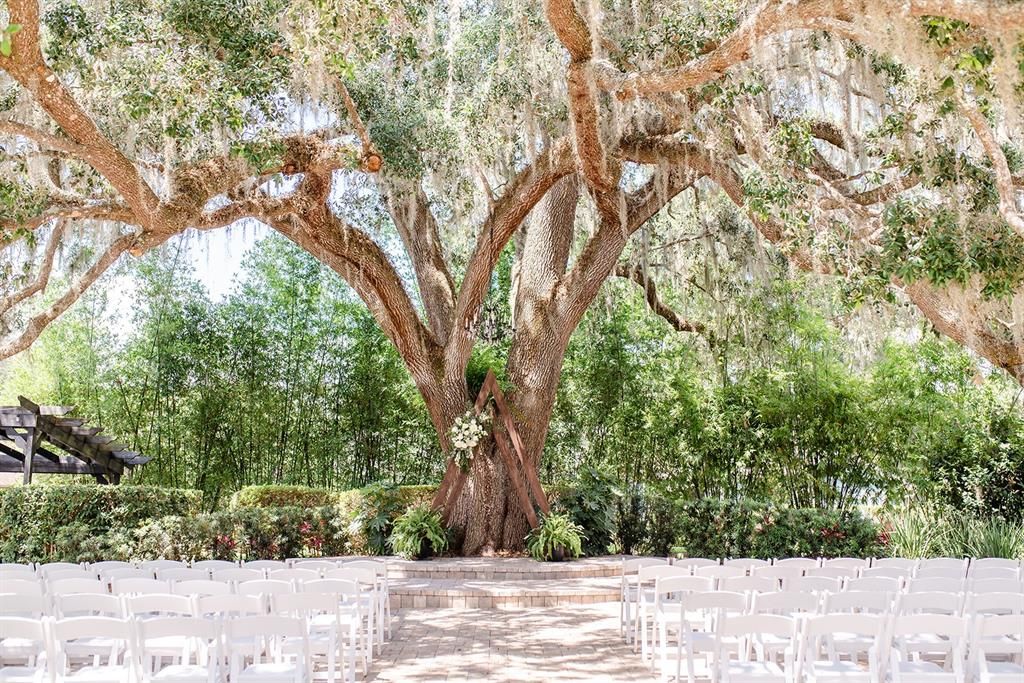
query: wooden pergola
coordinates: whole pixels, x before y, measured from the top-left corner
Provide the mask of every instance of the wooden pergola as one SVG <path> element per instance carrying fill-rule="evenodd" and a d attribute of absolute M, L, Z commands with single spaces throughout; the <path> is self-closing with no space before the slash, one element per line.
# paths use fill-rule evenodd
<path fill-rule="evenodd" d="M 149 458 L 129 449 L 110 436 L 101 434 L 102 428 L 89 426 L 84 419 L 68 417 L 74 410 L 74 406 L 41 406 L 19 395 L 20 406 L 0 407 L 0 472 L 23 473 L 23 483 L 31 483 L 33 474 L 90 474 L 100 483 L 118 484 L 126 469 L 149 462 Z"/>

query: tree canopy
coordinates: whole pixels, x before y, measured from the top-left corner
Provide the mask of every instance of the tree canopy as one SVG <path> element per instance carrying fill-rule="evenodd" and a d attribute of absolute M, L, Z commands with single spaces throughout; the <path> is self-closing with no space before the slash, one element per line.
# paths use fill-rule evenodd
<path fill-rule="evenodd" d="M 523 418 L 530 467 L 539 463 L 568 341 L 609 276 L 627 277 L 642 287 L 649 305 L 680 331 L 701 333 L 708 325 L 673 309 L 659 293 L 702 285 L 697 271 L 716 268 L 712 255 L 701 265 L 687 259 L 671 211 L 693 211 L 699 225 L 732 226 L 746 278 L 763 276 L 766 261 L 782 256 L 792 268 L 840 277 L 851 300 L 908 299 L 940 331 L 1024 383 L 1024 233 L 1021 135 L 1024 5 L 1016 0 L 829 0 L 690 2 L 571 0 L 430 3 L 407 0 L 119 0 L 112 2 L 8 0 L 0 16 L 3 119 L 0 200 L 4 267 L 0 359 L 23 350 L 126 252 L 139 256 L 190 229 L 214 230 L 248 219 L 265 223 L 341 275 L 357 292 L 408 368 L 444 447 L 451 422 L 467 405 L 466 371 L 481 334 L 489 293 L 504 253 L 512 252 L 506 371 Z M 522 530 L 509 527 L 469 540 L 473 548 L 517 543 Z M 60 295 L 48 287 L 58 251 L 69 277 Z M 479 464 L 478 480 L 501 479 L 492 465 Z"/>

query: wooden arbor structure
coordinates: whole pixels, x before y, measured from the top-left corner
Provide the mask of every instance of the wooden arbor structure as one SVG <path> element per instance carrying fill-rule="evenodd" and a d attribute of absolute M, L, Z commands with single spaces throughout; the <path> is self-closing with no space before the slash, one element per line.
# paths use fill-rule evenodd
<path fill-rule="evenodd" d="M 504 394 L 492 370 L 489 369 L 474 405 L 474 412 L 479 415 L 486 407 L 489 400 L 493 397 L 496 420 L 494 424 L 493 436 L 514 488 L 518 502 L 532 529 L 537 527 L 538 521 L 534 505 L 546 514 L 550 511 L 549 504 L 534 468 L 527 463 L 523 444 Z M 463 470 L 450 458 L 445 475 L 432 501 L 432 507 L 441 511 L 445 521 L 449 520 L 469 475 L 468 471 Z"/>
<path fill-rule="evenodd" d="M 100 434 L 102 428 L 88 426 L 84 419 L 67 417 L 74 410 L 74 406 L 40 406 L 23 397 L 19 397 L 20 406 L 0 407 L 0 472 L 22 472 L 24 484 L 31 483 L 33 474 L 90 474 L 100 483 L 118 484 L 125 470 L 151 460 L 130 449 L 110 436 Z"/>

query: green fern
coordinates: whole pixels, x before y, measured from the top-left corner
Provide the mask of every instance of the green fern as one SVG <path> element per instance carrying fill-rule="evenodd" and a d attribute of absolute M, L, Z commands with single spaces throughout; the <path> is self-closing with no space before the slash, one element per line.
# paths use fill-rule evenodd
<path fill-rule="evenodd" d="M 567 514 L 551 513 L 541 517 L 539 525 L 529 533 L 526 539 L 527 547 L 532 557 L 537 560 L 550 560 L 556 548 L 563 547 L 568 557 L 579 557 L 582 553 L 582 542 L 585 537 L 582 527 L 572 521 Z"/>
<path fill-rule="evenodd" d="M 428 541 L 435 554 L 443 553 L 448 548 L 448 541 L 446 531 L 439 511 L 432 509 L 429 505 L 421 504 L 410 508 L 397 519 L 394 524 L 391 537 L 391 545 L 393 550 L 397 555 L 407 558 L 414 558 L 419 554 L 423 539 Z"/>

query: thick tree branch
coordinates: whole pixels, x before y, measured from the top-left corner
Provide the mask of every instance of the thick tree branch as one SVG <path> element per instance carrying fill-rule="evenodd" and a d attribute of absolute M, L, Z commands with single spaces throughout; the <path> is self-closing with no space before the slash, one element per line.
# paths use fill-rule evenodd
<path fill-rule="evenodd" d="M 1024 237 L 1024 219 L 1018 211 L 1015 184 L 1006 157 L 984 115 L 977 106 L 962 94 L 957 92 L 957 104 L 968 120 L 979 139 L 984 150 L 992 163 L 995 176 L 995 183 L 999 197 L 999 213 L 1015 232 Z M 1020 11 L 1024 15 L 1024 7 Z"/>
<path fill-rule="evenodd" d="M 135 234 L 121 235 L 112 242 L 93 264 L 69 289 L 48 308 L 32 317 L 22 331 L 14 338 L 0 345 L 0 361 L 27 349 L 38 337 L 46 327 L 63 313 L 91 286 L 97 281 L 135 241 Z"/>
<path fill-rule="evenodd" d="M 1024 12 L 1017 0 L 909 0 L 906 4 L 910 15 L 918 17 L 931 16 L 940 16 L 959 20 L 975 26 L 1002 31 L 1024 31 Z"/>
<path fill-rule="evenodd" d="M 380 184 L 390 213 L 412 263 L 429 325 L 439 344 L 444 345 L 449 337 L 455 308 L 455 284 L 445 260 L 438 226 L 425 193 L 419 183 L 406 183 L 396 179 L 388 179 Z"/>
<path fill-rule="evenodd" d="M 502 251 L 525 217 L 557 181 L 575 171 L 570 142 L 560 139 L 551 145 L 531 164 L 518 173 L 508 186 L 504 194 L 497 200 L 480 230 L 462 282 L 457 301 L 452 331 L 445 352 L 445 363 L 448 368 L 463 368 L 468 361 L 475 337 L 475 319 L 486 296 L 494 267 Z"/>
<path fill-rule="evenodd" d="M 36 276 L 25 286 L 0 299 L 0 317 L 15 306 L 45 289 L 51 274 L 55 256 L 63 235 L 65 226 L 64 221 L 58 220 L 48 239 Z"/>
<path fill-rule="evenodd" d="M 132 223 L 134 219 L 134 215 L 126 205 L 115 202 L 98 202 L 87 200 L 68 201 L 63 198 L 59 198 L 52 202 L 39 214 L 19 221 L 9 220 L 0 220 L 0 229 L 7 231 L 13 231 L 19 228 L 31 231 L 35 230 L 57 218 L 72 220 L 99 220 Z M 12 240 L 0 236 L 0 248 Z"/>
<path fill-rule="evenodd" d="M 16 121 L 0 121 L 0 135 L 9 135 L 21 137 L 35 142 L 41 149 L 60 152 L 79 158 L 83 157 L 85 151 L 83 147 L 74 142 Z"/>
<path fill-rule="evenodd" d="M 694 332 L 702 335 L 706 330 L 705 326 L 701 323 L 692 321 L 680 315 L 673 309 L 662 301 L 659 297 L 654 280 L 644 270 L 640 265 L 631 266 L 624 264 L 619 264 L 614 270 L 616 276 L 633 281 L 644 290 L 645 299 L 650 309 L 665 320 L 678 332 Z"/>

